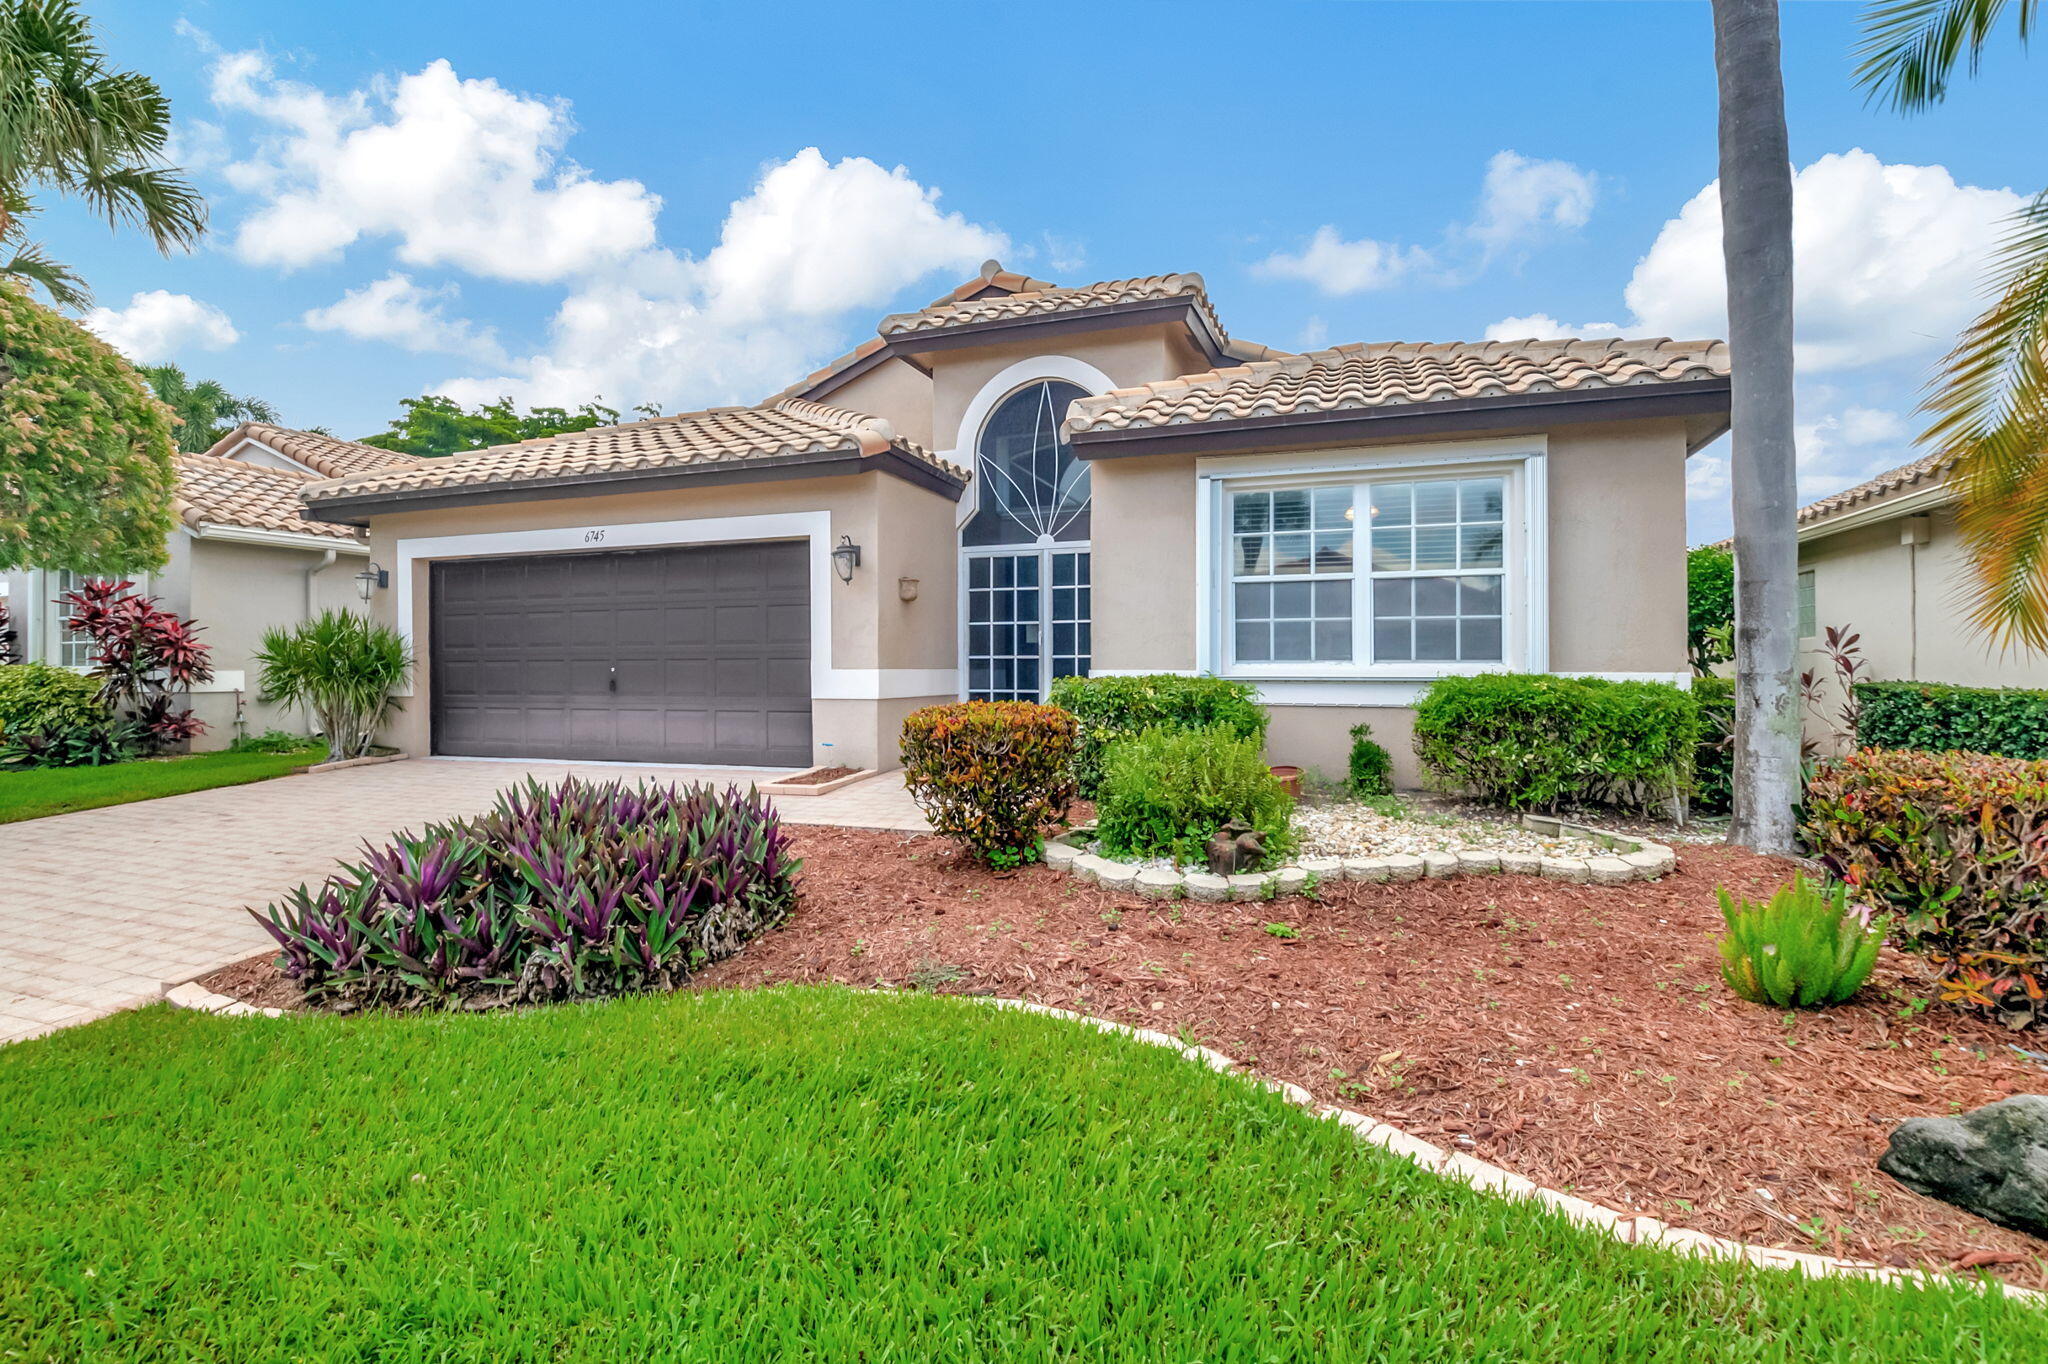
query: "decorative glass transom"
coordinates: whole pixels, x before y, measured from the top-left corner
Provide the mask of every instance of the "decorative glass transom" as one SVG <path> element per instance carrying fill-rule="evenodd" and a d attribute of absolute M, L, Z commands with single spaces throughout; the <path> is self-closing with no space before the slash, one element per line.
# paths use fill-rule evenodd
<path fill-rule="evenodd" d="M 978 442 L 976 464 L 976 510 L 963 530 L 963 543 L 969 546 L 1032 545 L 1055 541 L 1083 541 L 1089 538 L 1089 471 L 1086 463 L 1076 459 L 1060 428 L 1070 404 L 1087 393 L 1075 384 L 1051 380 L 1035 382 L 1004 399 L 988 419 Z"/>

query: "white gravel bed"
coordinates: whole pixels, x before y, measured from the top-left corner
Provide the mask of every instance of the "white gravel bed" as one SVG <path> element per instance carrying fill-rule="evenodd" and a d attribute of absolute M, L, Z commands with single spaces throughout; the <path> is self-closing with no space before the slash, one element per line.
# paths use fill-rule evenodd
<path fill-rule="evenodd" d="M 1402 817 L 1388 816 L 1364 804 L 1341 802 L 1327 805 L 1297 807 L 1293 815 L 1301 857 L 1367 857 L 1434 852 L 1483 851 L 1526 852 L 1548 857 L 1589 858 L 1608 855 L 1605 847 L 1582 838 L 1544 835 L 1510 822 L 1426 815 Z"/>

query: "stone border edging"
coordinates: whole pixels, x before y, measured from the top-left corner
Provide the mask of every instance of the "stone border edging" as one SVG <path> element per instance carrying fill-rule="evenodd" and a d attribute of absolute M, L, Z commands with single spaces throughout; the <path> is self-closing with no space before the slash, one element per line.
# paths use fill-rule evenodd
<path fill-rule="evenodd" d="M 1617 885 L 1657 879 L 1677 866 L 1677 854 L 1671 847 L 1545 816 L 1522 815 L 1521 827 L 1555 836 L 1570 836 L 1606 845 L 1610 855 L 1590 858 L 1561 858 L 1520 851 L 1472 850 L 1348 858 L 1308 858 L 1264 872 L 1225 876 L 1130 864 L 1085 851 L 1094 826 L 1081 826 L 1046 842 L 1042 856 L 1047 867 L 1109 890 L 1133 892 L 1143 898 L 1166 901 L 1184 898 L 1209 903 L 1264 900 L 1304 894 L 1321 881 L 1400 882 L 1465 875 L 1522 874 L 1581 884 Z"/>
<path fill-rule="evenodd" d="M 368 755 L 356 758 L 325 762 L 308 766 L 301 773 L 310 775 L 372 765 L 378 765 L 403 760 L 411 755 L 401 752 L 396 753 Z"/>
<path fill-rule="evenodd" d="M 1685 1256 L 1745 1262 L 1763 1268 L 1802 1272 L 1811 1277 L 1861 1277 L 1903 1287 L 1959 1285 L 1986 1292 L 1994 1283 L 2004 1295 L 2036 1306 L 2048 1305 L 2048 1295 L 1986 1276 L 1974 1279 L 1760 1246 L 1675 1227 L 1647 1215 L 1627 1214 L 1556 1191 L 1472 1156 L 1446 1150 L 1364 1114 L 1320 1102 L 1301 1086 L 1256 1074 L 1223 1053 L 1160 1032 L 1026 1000 L 1002 997 L 954 996 L 1078 1023 L 1172 1050 L 1219 1073 L 1232 1074 L 1275 1093 L 1317 1117 L 1339 1123 L 1360 1140 L 1406 1158 L 1430 1172 L 1510 1200 L 1538 1202 L 1575 1224 L 1629 1244 L 1654 1245 Z M 171 1006 L 225 1016 L 283 1017 L 282 1009 L 260 1008 L 187 982 L 167 990 L 164 998 Z"/>
<path fill-rule="evenodd" d="M 800 777 L 818 769 L 814 767 L 797 773 L 791 777 L 757 784 L 757 790 L 763 795 L 800 798 L 826 795 L 877 775 L 878 769 L 860 769 L 849 774 L 822 783 L 800 784 L 793 782 L 793 777 Z"/>

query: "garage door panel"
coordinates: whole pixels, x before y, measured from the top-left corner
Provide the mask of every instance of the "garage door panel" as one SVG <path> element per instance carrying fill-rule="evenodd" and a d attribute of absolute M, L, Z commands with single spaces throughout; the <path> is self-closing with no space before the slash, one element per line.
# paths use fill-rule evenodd
<path fill-rule="evenodd" d="M 796 766 L 810 761 L 808 551 L 800 541 L 445 562 L 431 568 L 431 676 L 435 752 L 453 754 Z"/>

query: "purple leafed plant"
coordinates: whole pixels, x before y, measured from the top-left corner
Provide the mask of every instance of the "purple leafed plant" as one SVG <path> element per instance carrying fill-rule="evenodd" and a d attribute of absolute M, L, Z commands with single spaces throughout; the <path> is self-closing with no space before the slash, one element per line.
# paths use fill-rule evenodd
<path fill-rule="evenodd" d="M 588 783 L 572 778 L 552 787 L 530 781 L 500 794 L 490 812 L 396 836 L 314 887 L 300 887 L 255 917 L 281 946 L 280 967 L 315 999 L 344 1007 L 533 1001 L 674 988 L 700 967 L 732 953 L 794 906 L 799 863 L 772 807 L 753 790 Z"/>

